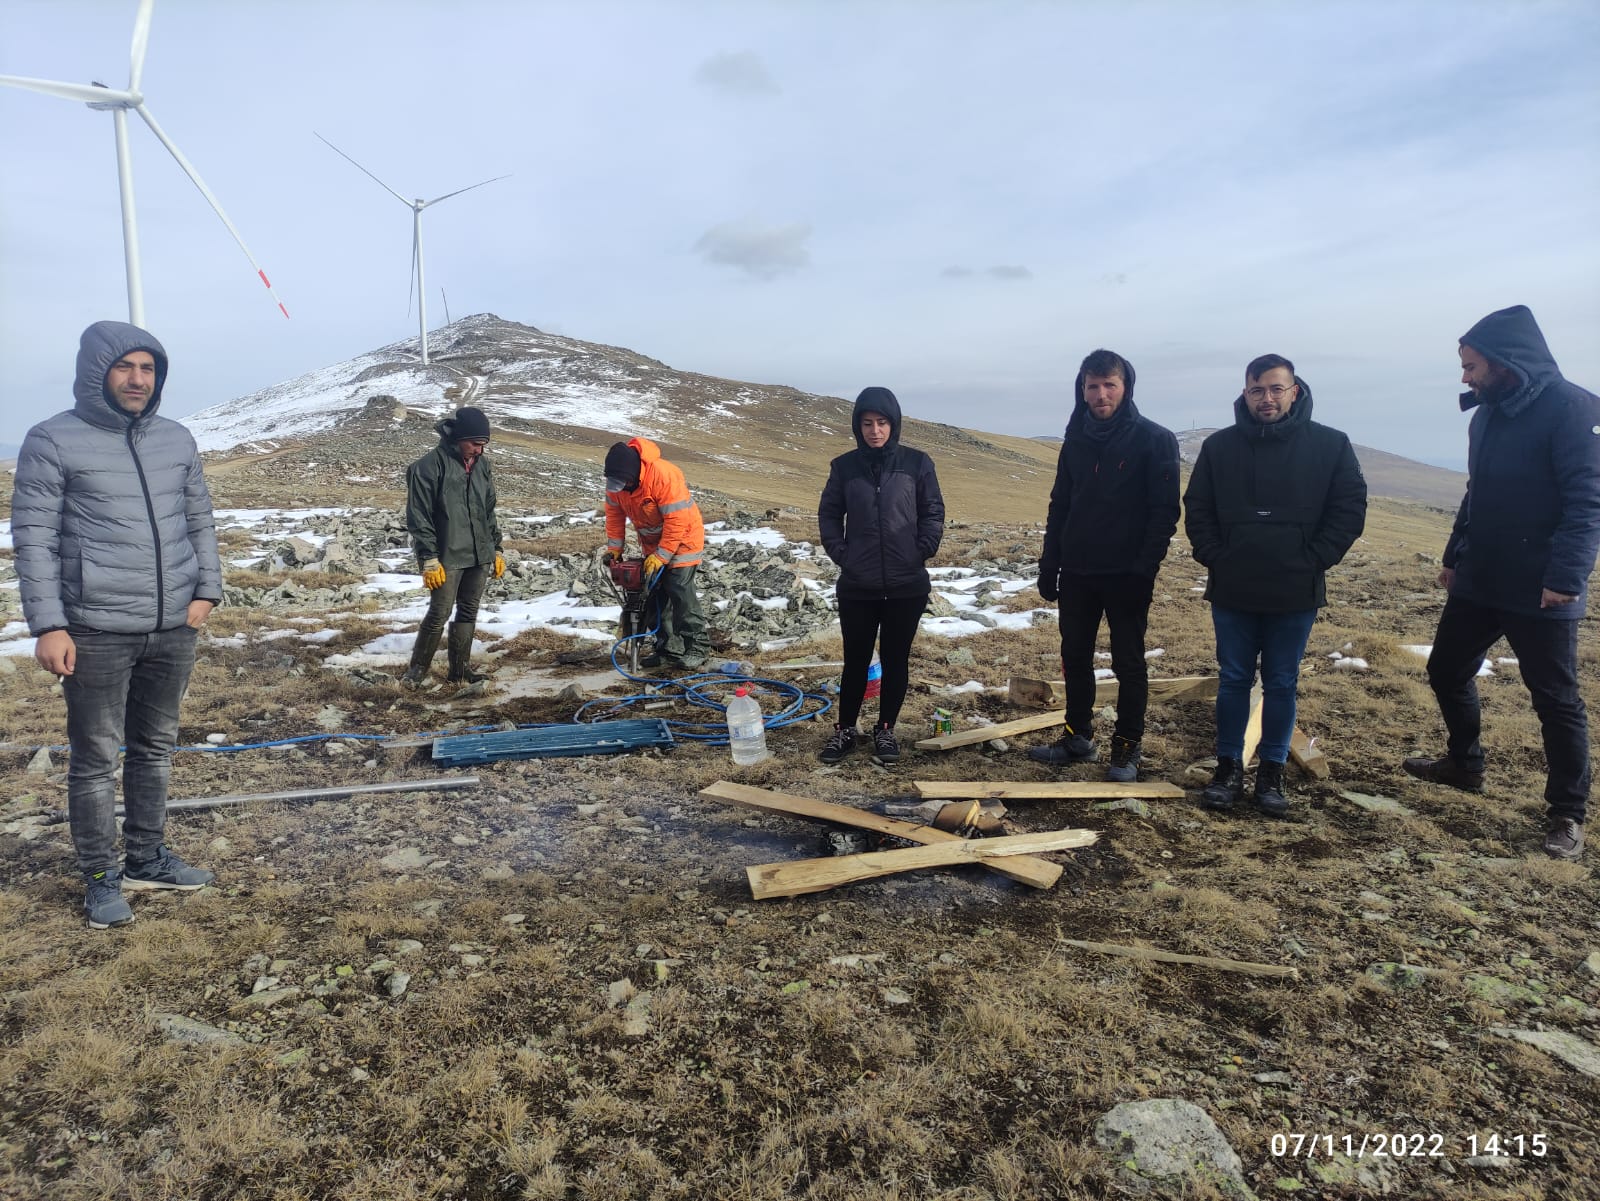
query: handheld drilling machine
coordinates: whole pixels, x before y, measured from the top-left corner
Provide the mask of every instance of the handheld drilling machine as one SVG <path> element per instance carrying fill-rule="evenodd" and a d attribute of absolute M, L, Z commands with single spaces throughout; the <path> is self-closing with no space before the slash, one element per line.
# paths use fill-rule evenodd
<path fill-rule="evenodd" d="M 604 561 L 608 580 L 621 605 L 618 639 L 622 641 L 623 659 L 630 673 L 638 674 L 642 637 L 654 628 L 657 620 L 656 607 L 652 602 L 653 581 L 646 576 L 643 557 L 608 558 Z"/>

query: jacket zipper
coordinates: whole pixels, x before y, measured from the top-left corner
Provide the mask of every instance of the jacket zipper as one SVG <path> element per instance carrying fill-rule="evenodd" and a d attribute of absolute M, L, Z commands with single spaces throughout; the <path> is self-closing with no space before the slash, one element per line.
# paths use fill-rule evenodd
<path fill-rule="evenodd" d="M 152 532 L 156 577 L 156 594 L 157 604 L 155 628 L 158 632 L 163 629 L 164 617 L 164 596 L 163 557 L 158 525 L 148 485 L 134 441 L 134 426 L 131 422 L 126 429 L 126 440 L 141 487 Z"/>

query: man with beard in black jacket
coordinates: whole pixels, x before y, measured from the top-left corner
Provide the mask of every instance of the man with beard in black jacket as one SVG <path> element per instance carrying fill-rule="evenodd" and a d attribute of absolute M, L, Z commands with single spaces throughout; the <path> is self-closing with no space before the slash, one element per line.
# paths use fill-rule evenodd
<path fill-rule="evenodd" d="M 1586 709 L 1578 684 L 1579 621 L 1585 615 L 1587 583 L 1600 549 L 1600 398 L 1564 379 L 1529 308 L 1516 305 L 1483 317 L 1459 342 L 1459 355 L 1468 392 L 1460 396 L 1461 410 L 1473 412 L 1469 430 L 1469 485 L 1446 547 L 1438 582 L 1448 593 L 1426 669 L 1449 735 L 1442 756 L 1407 758 L 1402 768 L 1416 778 L 1472 792 L 1483 789 L 1485 758 L 1479 738 L 1481 721 L 1475 677 L 1486 653 L 1502 635 L 1509 641 L 1541 725 L 1547 765 L 1548 828 L 1542 849 L 1554 859 L 1579 860 L 1591 777 Z"/>
<path fill-rule="evenodd" d="M 1029 758 L 1057 767 L 1095 758 L 1098 752 L 1091 735 L 1095 688 L 1093 656 L 1102 617 L 1109 628 L 1113 672 L 1118 682 L 1118 703 L 1107 780 L 1129 782 L 1137 778 L 1148 697 L 1145 639 L 1154 581 L 1179 520 L 1179 450 L 1174 434 L 1140 414 L 1133 402 L 1135 371 L 1126 358 L 1101 348 L 1084 359 L 1075 383 L 1075 405 L 1067 426 L 1049 507 L 1037 589 L 1046 601 L 1057 601 L 1066 707 L 1066 732 L 1056 743 L 1028 750 Z"/>
<path fill-rule="evenodd" d="M 1244 797 L 1243 747 L 1258 660 L 1263 688 L 1262 727 L 1254 799 L 1261 812 L 1280 817 L 1288 810 L 1282 780 L 1295 720 L 1298 670 L 1318 609 L 1326 604 L 1325 571 L 1340 562 L 1364 529 L 1367 486 L 1349 440 L 1342 432 L 1313 422 L 1311 390 L 1282 356 L 1265 354 L 1246 366 L 1246 388 L 1234 403 L 1234 422 L 1204 440 L 1185 497 L 1185 523 L 1195 559 L 1209 570 L 1206 598 L 1211 604 L 1220 677 L 1216 708 L 1216 772 L 1202 799 L 1207 808 L 1228 810 Z"/>

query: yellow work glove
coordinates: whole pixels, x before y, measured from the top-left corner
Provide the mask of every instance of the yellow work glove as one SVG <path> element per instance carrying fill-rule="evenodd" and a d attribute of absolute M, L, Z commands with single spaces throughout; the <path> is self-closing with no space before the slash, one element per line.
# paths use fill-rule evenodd
<path fill-rule="evenodd" d="M 430 558 L 423 561 L 422 566 L 422 577 L 425 587 L 431 591 L 444 585 L 446 578 L 446 570 L 437 558 Z"/>
<path fill-rule="evenodd" d="M 645 559 L 643 567 L 644 571 L 647 578 L 654 575 L 658 571 L 665 567 L 665 561 L 657 553 L 653 552 Z"/>
<path fill-rule="evenodd" d="M 503 576 L 506 569 L 506 563 L 503 554 L 497 551 L 494 557 L 493 568 L 493 578 L 498 579 Z"/>

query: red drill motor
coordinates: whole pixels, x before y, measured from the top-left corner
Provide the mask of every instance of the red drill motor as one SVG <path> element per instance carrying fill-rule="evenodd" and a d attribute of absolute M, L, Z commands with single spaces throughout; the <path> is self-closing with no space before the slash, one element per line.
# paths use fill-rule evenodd
<path fill-rule="evenodd" d="M 610 558 L 606 564 L 609 583 L 620 601 L 622 610 L 619 623 L 619 636 L 629 672 L 636 674 L 639 670 L 640 647 L 644 639 L 638 636 L 648 633 L 655 625 L 655 606 L 649 601 L 653 582 L 646 577 L 643 557 Z"/>

